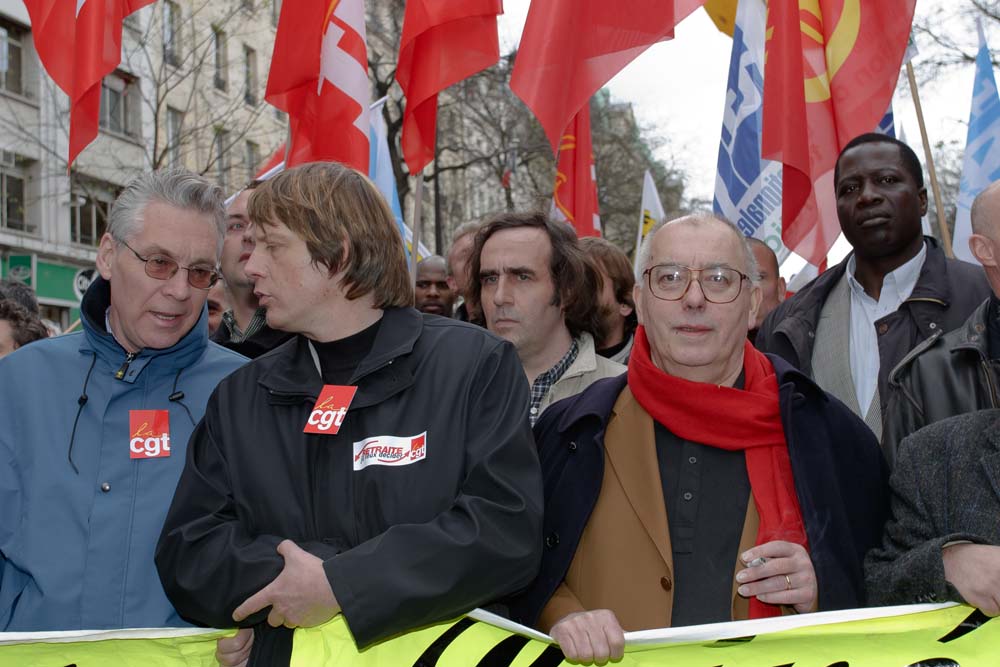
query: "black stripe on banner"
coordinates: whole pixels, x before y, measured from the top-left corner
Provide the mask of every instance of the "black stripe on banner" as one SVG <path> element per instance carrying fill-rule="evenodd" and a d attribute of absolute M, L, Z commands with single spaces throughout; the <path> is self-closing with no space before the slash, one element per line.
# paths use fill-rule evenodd
<path fill-rule="evenodd" d="M 524 646 L 528 643 L 529 638 L 518 635 L 513 635 L 504 639 L 497 644 L 477 663 L 476 667 L 510 667 L 516 657 Z"/>
<path fill-rule="evenodd" d="M 428 647 L 413 664 L 413 667 L 436 667 L 438 661 L 447 647 L 453 643 L 455 639 L 477 622 L 465 616 L 444 632 L 432 643 Z"/>
<path fill-rule="evenodd" d="M 566 658 L 560 648 L 556 645 L 549 645 L 541 655 L 533 661 L 529 667 L 556 667 L 562 663 Z"/>
<path fill-rule="evenodd" d="M 975 630 L 992 619 L 977 609 L 946 635 L 938 640 L 941 643 L 947 643 L 955 640 Z"/>
<path fill-rule="evenodd" d="M 709 644 L 705 644 L 704 647 L 709 648 L 724 648 L 751 642 L 755 638 L 755 635 L 747 636 L 716 640 Z"/>

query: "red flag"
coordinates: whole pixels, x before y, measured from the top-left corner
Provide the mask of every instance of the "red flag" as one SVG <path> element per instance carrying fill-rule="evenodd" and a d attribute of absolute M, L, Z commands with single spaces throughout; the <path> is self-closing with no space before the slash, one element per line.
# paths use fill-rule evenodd
<path fill-rule="evenodd" d="M 268 102 L 289 114 L 290 148 L 286 166 L 290 167 L 310 161 L 336 161 L 344 163 L 364 173 L 368 173 L 369 153 L 369 105 L 370 89 L 368 79 L 364 0 L 285 0 L 281 10 L 265 96 Z"/>
<path fill-rule="evenodd" d="M 555 219 L 561 219 L 574 226 L 578 237 L 601 236 L 601 230 L 592 144 L 589 105 L 588 103 L 576 115 L 561 138 L 553 200 L 553 211 Z"/>
<path fill-rule="evenodd" d="M 813 265 L 821 265 L 840 232 L 834 192 L 833 173 L 838 153 L 852 138 L 875 128 L 890 103 L 905 52 L 916 0 L 892 2 L 863 2 L 859 0 L 769 0 L 768 37 L 765 76 L 762 149 L 763 157 L 783 162 L 783 242 Z"/>
<path fill-rule="evenodd" d="M 512 75 L 510 87 L 534 113 L 554 148 L 559 145 L 559 138 L 574 116 L 601 87 L 652 44 L 672 37 L 674 26 L 701 5 L 706 0 L 620 0 L 616 3 L 605 0 L 538 0 L 531 3 Z"/>
<path fill-rule="evenodd" d="M 502 0 L 407 0 L 396 73 L 397 80 L 406 97 L 402 129 L 401 146 L 410 174 L 418 173 L 435 157 L 437 94 L 447 87 L 495 64 L 500 59 L 496 16 L 503 12 Z"/>
<path fill-rule="evenodd" d="M 123 18 L 150 3 L 154 0 L 79 0 L 75 2 L 63 0 L 24 0 L 31 20 L 34 44 L 40 60 L 52 79 L 70 97 L 69 165 L 97 135 L 99 129 L 101 86 L 104 77 L 114 71 L 121 61 L 121 43 Z"/>

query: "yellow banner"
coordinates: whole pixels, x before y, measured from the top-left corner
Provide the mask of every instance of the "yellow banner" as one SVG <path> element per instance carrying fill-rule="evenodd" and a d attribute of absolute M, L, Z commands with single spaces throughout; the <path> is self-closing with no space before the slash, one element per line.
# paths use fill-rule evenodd
<path fill-rule="evenodd" d="M 1000 661 L 1000 619 L 991 619 L 967 606 L 921 606 L 835 612 L 627 634 L 626 656 L 617 665 L 632 667 L 668 665 L 672 667 L 984 667 L 995 667 Z M 358 652 L 345 621 L 341 616 L 320 627 L 297 630 L 291 667 L 556 667 L 569 664 L 546 637 L 477 610 L 465 618 L 420 629 Z M 137 630 L 99 633 L 0 634 L 0 667 L 107 667 L 214 667 L 215 640 L 228 632 L 187 630 Z"/>

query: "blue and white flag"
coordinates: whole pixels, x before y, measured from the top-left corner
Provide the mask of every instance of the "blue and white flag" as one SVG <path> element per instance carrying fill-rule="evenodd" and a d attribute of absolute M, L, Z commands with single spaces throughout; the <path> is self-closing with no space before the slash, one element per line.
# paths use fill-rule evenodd
<path fill-rule="evenodd" d="M 762 111 L 766 6 L 762 0 L 739 0 L 733 35 L 733 44 L 718 161 L 716 188 L 713 207 L 716 214 L 733 222 L 744 234 L 761 239 L 776 253 L 780 265 L 790 253 L 781 240 L 782 164 L 761 159 Z"/>
<path fill-rule="evenodd" d="M 412 230 L 404 223 L 388 144 L 387 129 L 382 114 L 382 108 L 386 101 L 384 97 L 370 106 L 370 151 L 369 176 L 390 205 L 403 239 L 408 262 L 413 241 Z M 418 249 L 418 258 L 429 257 L 432 253 L 421 242 Z"/>
<path fill-rule="evenodd" d="M 876 132 L 880 133 L 893 138 L 896 138 L 894 119 L 894 115 L 891 103 L 885 115 L 881 120 L 876 128 Z"/>
<path fill-rule="evenodd" d="M 972 234 L 970 212 L 974 198 L 991 183 L 1000 179 L 1000 100 L 985 35 L 981 23 L 978 27 L 979 33 L 979 49 L 976 59 L 976 69 L 967 139 L 958 199 L 953 248 L 956 257 L 971 262 L 977 262 L 968 247 L 968 237 Z"/>

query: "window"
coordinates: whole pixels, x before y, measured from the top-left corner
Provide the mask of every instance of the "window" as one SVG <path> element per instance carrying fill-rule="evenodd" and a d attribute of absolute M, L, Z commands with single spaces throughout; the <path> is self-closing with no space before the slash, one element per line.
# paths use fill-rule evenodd
<path fill-rule="evenodd" d="M 107 228 L 107 222 L 110 209 L 110 203 L 94 198 L 83 195 L 78 195 L 79 203 L 73 207 L 72 224 L 72 242 L 97 247 Z"/>
<path fill-rule="evenodd" d="M 141 138 L 141 94 L 137 80 L 123 73 L 115 73 L 105 77 L 102 84 L 100 119 L 100 127 L 109 132 L 134 138 Z"/>
<path fill-rule="evenodd" d="M 216 89 L 224 91 L 227 90 L 228 80 L 228 62 L 226 33 L 218 28 L 213 28 L 214 62 L 214 85 Z"/>
<path fill-rule="evenodd" d="M 168 106 L 167 113 L 167 142 L 168 162 L 169 166 L 174 167 L 182 166 L 181 161 L 181 152 L 182 134 L 184 114 L 180 111 Z"/>
<path fill-rule="evenodd" d="M 163 40 L 164 60 L 174 66 L 179 66 L 180 62 L 181 18 L 181 10 L 179 5 L 172 0 L 166 0 L 163 4 Z"/>
<path fill-rule="evenodd" d="M 260 162 L 260 153 L 258 144 L 252 141 L 246 141 L 245 146 L 246 151 L 245 158 L 245 162 L 248 174 L 247 179 L 249 181 L 253 179 L 256 174 L 257 169 Z"/>
<path fill-rule="evenodd" d="M 216 158 L 217 174 L 217 180 L 219 185 L 225 192 L 229 192 L 229 182 L 230 160 L 229 151 L 230 147 L 229 142 L 229 132 L 222 129 L 217 129 L 215 133 L 215 138 L 213 152 Z"/>
<path fill-rule="evenodd" d="M 23 40 L 27 35 L 26 31 L 6 21 L 0 21 L 0 65 L 5 63 L 6 67 L 0 66 L 0 90 L 19 95 L 32 97 L 25 88 Z"/>
<path fill-rule="evenodd" d="M 33 221 L 28 218 L 26 207 L 26 197 L 27 171 L 30 161 L 9 151 L 0 151 L 0 227 L 5 229 L 35 234 L 39 233 Z"/>
<path fill-rule="evenodd" d="M 244 46 L 244 99 L 247 105 L 256 106 L 257 102 L 257 66 L 256 51 L 248 46 Z"/>
<path fill-rule="evenodd" d="M 272 0 L 271 7 L 272 5 L 272 25 L 277 27 L 279 21 L 282 4 L 282 0 Z"/>

